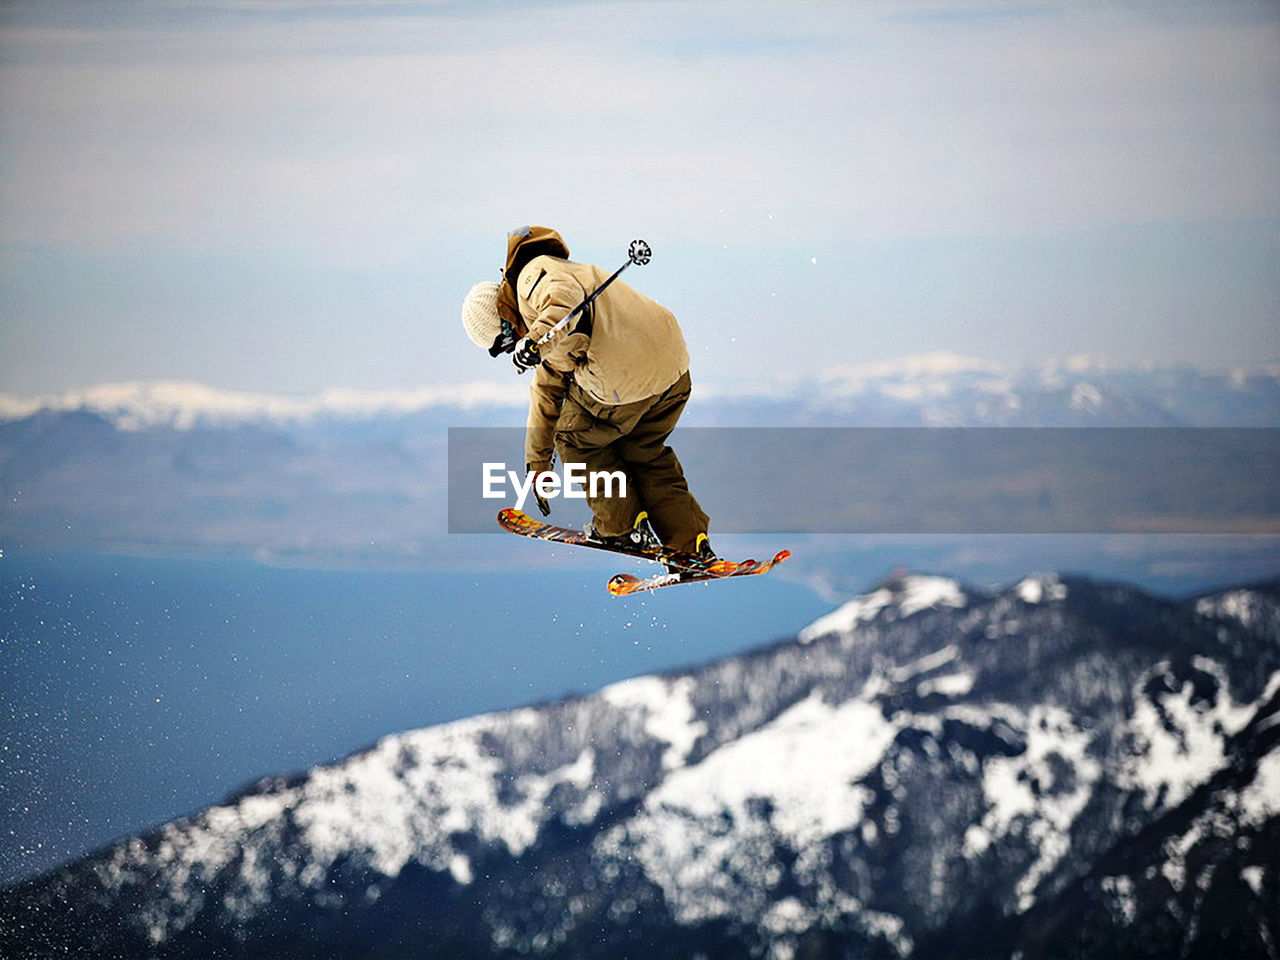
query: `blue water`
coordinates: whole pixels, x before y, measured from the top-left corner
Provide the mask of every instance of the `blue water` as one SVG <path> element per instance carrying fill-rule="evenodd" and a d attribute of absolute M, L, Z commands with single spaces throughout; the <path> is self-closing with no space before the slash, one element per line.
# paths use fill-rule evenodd
<path fill-rule="evenodd" d="M 78 555 L 50 556 L 7 552 L 0 562 L 0 875 L 0 884 L 33 874 L 115 839 L 210 804 L 253 779 L 336 759 L 370 744 L 384 734 L 593 689 L 618 679 L 727 655 L 788 635 L 831 606 L 803 587 L 772 577 L 663 591 L 644 598 L 613 599 L 602 588 L 611 569 L 506 573 L 362 572 L 277 569 L 245 561 L 164 560 Z"/>

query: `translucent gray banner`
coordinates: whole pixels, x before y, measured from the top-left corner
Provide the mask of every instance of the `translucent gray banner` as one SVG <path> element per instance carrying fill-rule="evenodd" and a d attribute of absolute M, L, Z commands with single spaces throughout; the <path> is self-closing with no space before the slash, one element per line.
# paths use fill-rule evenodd
<path fill-rule="evenodd" d="M 692 491 L 712 518 L 712 531 L 726 533 L 1278 533 L 1280 524 L 1280 428 L 689 428 L 677 430 L 670 440 L 683 465 Z M 523 430 L 507 428 L 455 428 L 449 430 L 449 531 L 455 533 L 496 532 L 495 515 L 503 506 L 515 506 L 518 496 L 508 470 L 523 484 Z M 554 497 L 551 521 L 575 527 L 589 517 L 584 500 Z M 522 508 L 538 517 L 531 495 Z"/>

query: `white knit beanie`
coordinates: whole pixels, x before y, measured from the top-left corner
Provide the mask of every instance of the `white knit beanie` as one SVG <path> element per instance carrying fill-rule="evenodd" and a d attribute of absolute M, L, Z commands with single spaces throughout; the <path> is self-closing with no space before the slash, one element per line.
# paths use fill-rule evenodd
<path fill-rule="evenodd" d="M 487 349 L 493 344 L 502 328 L 497 305 L 498 301 L 499 283 L 490 281 L 481 281 L 472 287 L 463 302 L 461 314 L 462 323 L 468 336 L 477 346 Z"/>

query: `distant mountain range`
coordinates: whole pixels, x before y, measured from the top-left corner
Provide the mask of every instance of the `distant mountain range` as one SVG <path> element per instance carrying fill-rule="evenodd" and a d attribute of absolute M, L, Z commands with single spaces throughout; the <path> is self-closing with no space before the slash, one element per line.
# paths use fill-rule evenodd
<path fill-rule="evenodd" d="M 417 563 L 440 552 L 431 540 L 444 535 L 448 427 L 523 426 L 527 385 L 512 376 L 508 381 L 395 392 L 334 391 L 304 399 L 227 392 L 187 383 L 116 384 L 38 400 L 0 395 L 0 535 L 9 546 L 165 552 L 249 554 L 280 561 L 308 559 Z M 1081 358 L 1017 369 L 949 354 L 928 354 L 891 363 L 837 367 L 806 383 L 699 385 L 681 426 L 790 427 L 1048 426 L 1053 427 L 1280 426 L 1280 366 L 1214 371 L 1179 368 L 1132 369 Z M 521 461 L 519 438 L 511 441 L 510 462 Z M 450 549 L 474 549 L 455 541 Z"/>
<path fill-rule="evenodd" d="M 1086 355 L 1016 367 L 940 351 L 877 363 L 836 365 L 811 379 L 707 384 L 695 379 L 695 395 L 684 422 L 689 425 L 780 426 L 815 425 L 866 426 L 1280 426 L 1280 361 L 1217 370 L 1187 366 L 1127 366 Z M 237 424 L 313 424 L 328 421 L 362 422 L 443 417 L 453 426 L 458 416 L 521 426 L 528 385 L 513 377 L 504 380 L 441 385 L 411 390 L 366 391 L 335 389 L 308 398 L 228 391 L 185 381 L 108 384 L 46 397 L 26 397 L 0 392 L 0 421 L 16 421 L 41 414 L 78 412 L 102 417 L 118 429 L 225 427 Z"/>
<path fill-rule="evenodd" d="M 596 693 L 391 736 L 337 764 L 264 780 L 225 801 L 0 893 L 0 952 L 7 956 L 232 957 L 359 956 L 544 957 L 1173 956 L 1274 956 L 1280 932 L 1280 587 L 1277 581 L 1171 602 L 1123 585 L 1048 574 L 986 592 L 938 577 L 899 576 L 833 611 L 785 642 L 689 670 L 622 681 Z"/>

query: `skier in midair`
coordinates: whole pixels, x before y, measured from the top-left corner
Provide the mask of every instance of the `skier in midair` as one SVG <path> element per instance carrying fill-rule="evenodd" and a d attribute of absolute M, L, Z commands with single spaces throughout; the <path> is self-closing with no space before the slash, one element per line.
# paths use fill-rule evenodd
<path fill-rule="evenodd" d="M 536 474 L 550 470 L 557 451 L 562 463 L 582 464 L 587 472 L 623 470 L 627 478 L 625 496 L 587 496 L 593 515 L 585 533 L 605 543 L 662 546 L 710 560 L 715 556 L 707 536 L 708 518 L 690 492 L 679 460 L 666 442 L 690 397 L 689 356 L 680 328 L 670 311 L 620 281 L 613 282 L 558 337 L 538 346 L 537 341 L 610 278 L 596 266 L 569 261 L 569 249 L 555 229 L 530 225 L 509 233 L 502 281 L 475 283 L 463 302 L 462 321 L 469 338 L 493 356 L 510 355 L 518 372 L 534 369 L 525 445 L 526 471 Z M 542 514 L 549 515 L 550 503 L 535 494 Z"/>

